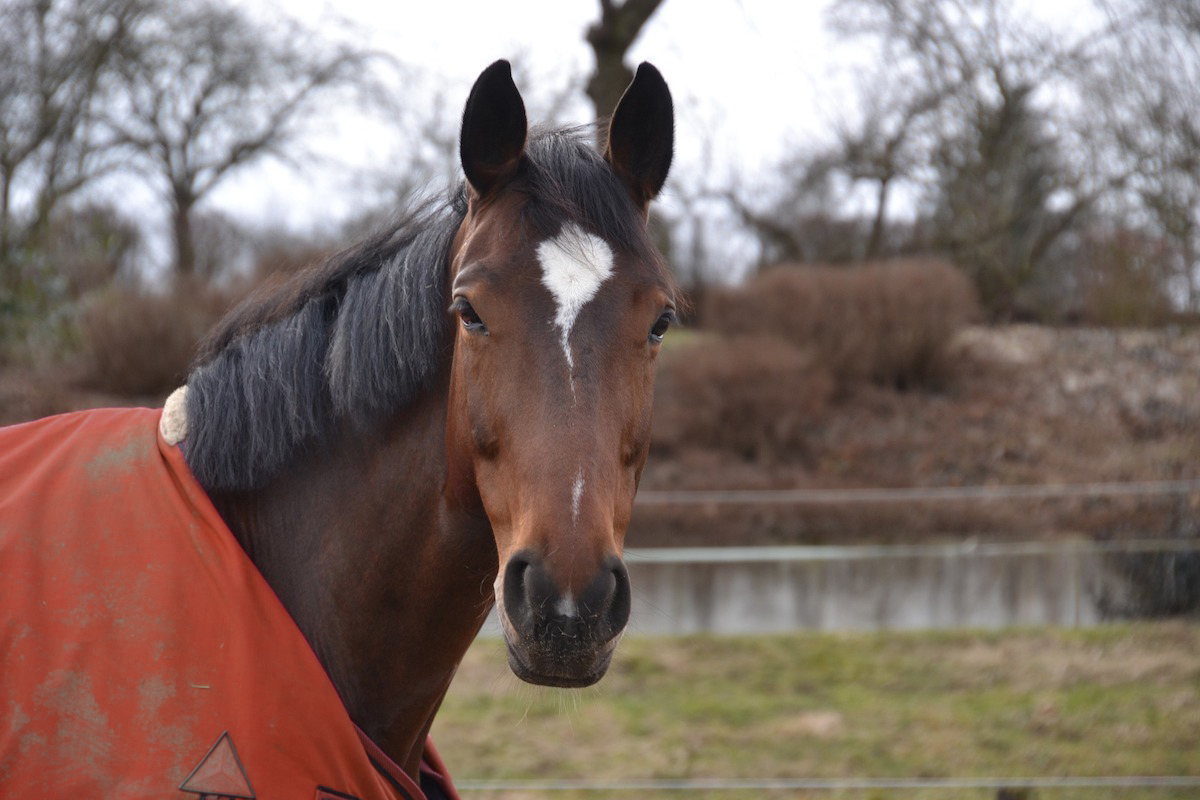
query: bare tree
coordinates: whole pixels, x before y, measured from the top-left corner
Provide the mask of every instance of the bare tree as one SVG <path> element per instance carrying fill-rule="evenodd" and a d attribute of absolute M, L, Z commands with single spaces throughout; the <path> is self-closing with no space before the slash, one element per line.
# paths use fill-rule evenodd
<path fill-rule="evenodd" d="M 1103 116 L 1113 141 L 1114 160 L 1127 175 L 1132 206 L 1122 209 L 1128 217 L 1145 219 L 1163 240 L 1177 299 L 1183 300 L 1189 311 L 1200 311 L 1200 67 L 1200 10 L 1192 0 L 1130 0 L 1107 5 L 1109 14 L 1118 33 L 1099 62 L 1089 89 L 1097 111 Z"/>
<path fill-rule="evenodd" d="M 11 291 L 17 276 L 18 251 L 25 249 L 44 231 L 59 204 L 94 179 L 104 168 L 105 141 L 96 135 L 96 117 L 107 75 L 132 26 L 144 9 L 140 0 L 12 0 L 0 7 L 0 259 L 6 291 Z M 18 194 L 27 200 L 19 207 L 15 201 Z"/>
<path fill-rule="evenodd" d="M 315 34 L 283 18 L 267 29 L 242 11 L 217 0 L 190 0 L 184 3 L 161 2 L 139 28 L 135 44 L 124 63 L 121 99 L 110 111 L 107 119 L 121 143 L 134 151 L 141 169 L 154 177 L 170 202 L 177 274 L 190 277 L 197 266 L 191 219 L 195 206 L 236 170 L 267 157 L 296 161 L 295 141 L 319 109 L 318 103 L 332 94 L 364 85 L 372 55 L 350 46 L 334 47 L 320 41 Z"/>
<path fill-rule="evenodd" d="M 589 27 L 585 37 L 595 56 L 596 67 L 587 84 L 586 91 L 594 106 L 597 118 L 605 118 L 610 114 L 633 77 L 633 72 L 624 60 L 626 53 L 638 37 L 643 27 L 664 0 L 626 0 L 619 4 L 611 0 L 600 0 L 601 18 Z"/>
<path fill-rule="evenodd" d="M 1065 37 L 1018 14 L 1010 0 L 838 0 L 831 14 L 832 25 L 845 36 L 866 37 L 879 47 L 882 66 L 899 77 L 885 83 L 872 73 L 872 85 L 888 89 L 864 91 L 865 109 L 861 123 L 842 131 L 836 167 L 853 181 L 871 181 L 876 187 L 876 208 L 866 251 L 873 255 L 880 253 L 890 186 L 898 179 L 911 180 L 922 198 L 932 234 L 925 244 L 948 254 L 975 279 L 986 307 L 996 316 L 1010 316 L 1052 269 L 1052 248 L 1120 178 L 1111 175 L 1104 179 L 1071 158 L 1060 137 L 1080 122 L 1067 117 L 1050 98 L 1078 91 L 1077 74 L 1107 30 Z"/>
<path fill-rule="evenodd" d="M 933 197 L 931 241 L 936 248 L 948 253 L 973 278 L 983 303 L 995 316 L 1005 318 L 1021 312 L 1033 313 L 1036 309 L 1017 307 L 1035 299 L 1021 296 L 1036 284 L 1052 244 L 1075 220 L 1091 201 L 1074 195 L 1061 210 L 1051 203 L 1054 194 L 1073 188 L 1072 178 L 1064 172 L 1065 161 L 1055 140 L 1049 135 L 1045 117 L 1032 104 L 1033 87 L 1026 85 L 1005 86 L 999 102 L 978 102 L 963 133 L 944 142 L 937 154 L 938 181 Z"/>
<path fill-rule="evenodd" d="M 825 159 L 826 169 L 842 171 L 853 183 L 865 183 L 871 188 L 875 204 L 868 238 L 862 256 L 869 261 L 884 256 L 885 232 L 892 192 L 899 182 L 918 180 L 919 171 L 925 164 L 922 146 L 930 140 L 930 127 L 935 124 L 944 106 L 959 88 L 953 83 L 914 86 L 905 91 L 901 87 L 904 81 L 887 69 L 864 87 L 864 114 L 859 125 L 839 125 L 837 143 Z"/>
<path fill-rule="evenodd" d="M 723 197 L 735 215 L 758 238 L 759 267 L 782 263 L 842 263 L 862 258 L 855 245 L 860 238 L 853 229 L 856 221 L 839 218 L 841 208 L 846 204 L 848 187 L 841 171 L 841 155 L 837 148 L 819 148 L 798 152 L 779 166 L 780 179 L 775 187 L 734 185 L 726 190 Z"/>
<path fill-rule="evenodd" d="M 910 42 L 940 32 L 947 21 L 929 13 L 929 5 L 885 0 L 843 0 L 831 8 L 828 25 L 844 39 L 868 39 L 878 51 L 877 62 L 858 78 L 859 104 L 833 123 L 834 141 L 796 153 L 779 166 L 784 185 L 766 209 L 732 192 L 729 200 L 744 222 L 759 234 L 765 260 L 834 263 L 881 258 L 913 245 L 897 234 L 902 227 L 889 219 L 893 195 L 902 183 L 914 187 L 929 180 L 933 153 L 939 138 L 947 132 L 952 103 L 972 82 L 976 68 L 973 60 L 938 51 L 924 58 L 915 57 Z M 862 206 L 866 197 L 874 202 L 865 219 L 846 214 L 847 205 Z"/>

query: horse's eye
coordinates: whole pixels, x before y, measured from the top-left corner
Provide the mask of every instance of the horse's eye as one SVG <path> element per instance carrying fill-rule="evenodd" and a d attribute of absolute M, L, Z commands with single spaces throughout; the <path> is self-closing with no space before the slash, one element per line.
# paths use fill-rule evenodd
<path fill-rule="evenodd" d="M 670 326 L 676 319 L 675 312 L 668 310 L 660 315 L 651 330 L 649 335 L 649 339 L 651 343 L 657 344 L 662 342 L 667 331 Z"/>
<path fill-rule="evenodd" d="M 469 331 L 477 333 L 487 334 L 487 328 L 469 303 L 465 298 L 460 296 L 455 299 L 450 308 L 451 311 L 457 314 L 464 328 Z"/>

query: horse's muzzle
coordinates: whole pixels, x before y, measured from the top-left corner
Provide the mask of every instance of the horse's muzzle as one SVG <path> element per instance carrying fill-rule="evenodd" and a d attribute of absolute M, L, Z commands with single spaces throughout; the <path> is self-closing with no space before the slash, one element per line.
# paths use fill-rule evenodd
<path fill-rule="evenodd" d="M 576 596 L 560 590 L 542 559 L 525 549 L 509 558 L 498 586 L 498 610 L 508 647 L 509 665 L 519 678 L 533 684 L 566 687 L 583 687 L 597 682 L 607 671 L 612 655 L 630 617 L 631 595 L 628 573 L 622 560 L 616 555 L 606 557 L 588 584 Z"/>

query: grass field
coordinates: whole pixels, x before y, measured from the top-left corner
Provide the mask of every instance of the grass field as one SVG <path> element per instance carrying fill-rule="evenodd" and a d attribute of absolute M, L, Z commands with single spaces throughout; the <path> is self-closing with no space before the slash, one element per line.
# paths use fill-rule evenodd
<path fill-rule="evenodd" d="M 1175 622 L 1076 630 L 731 637 L 631 638 L 623 642 L 608 676 L 597 687 L 577 693 L 528 687 L 508 673 L 500 640 L 479 640 L 468 654 L 433 729 L 440 750 L 458 779 L 823 778 L 1200 775 L 1200 626 Z M 809 792 L 609 792 L 612 797 L 774 797 L 905 798 L 996 797 L 996 790 L 854 790 Z M 1017 798 L 1174 798 L 1198 796 L 1200 789 L 1090 789 L 1042 789 Z M 479 791 L 465 793 L 472 798 L 599 797 L 604 793 L 576 791 Z"/>

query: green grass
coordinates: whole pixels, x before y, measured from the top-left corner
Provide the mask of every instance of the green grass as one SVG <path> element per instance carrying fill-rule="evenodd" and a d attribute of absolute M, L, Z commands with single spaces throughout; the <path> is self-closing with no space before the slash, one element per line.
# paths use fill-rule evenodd
<path fill-rule="evenodd" d="M 1176 622 L 1079 630 L 740 637 L 631 638 L 622 643 L 608 676 L 595 688 L 574 692 L 527 687 L 508 673 L 500 640 L 481 640 L 472 647 L 433 728 L 439 748 L 458 779 L 784 778 L 1200 775 L 1200 627 Z M 1187 797 L 1196 790 L 1039 790 L 1036 798 Z M 995 792 L 901 791 L 813 792 L 809 797 L 904 798 L 995 797 Z M 597 797 L 586 792 L 474 793 L 470 797 Z M 708 792 L 710 798 L 756 795 Z M 622 792 L 617 797 L 647 797 L 645 792 Z"/>

